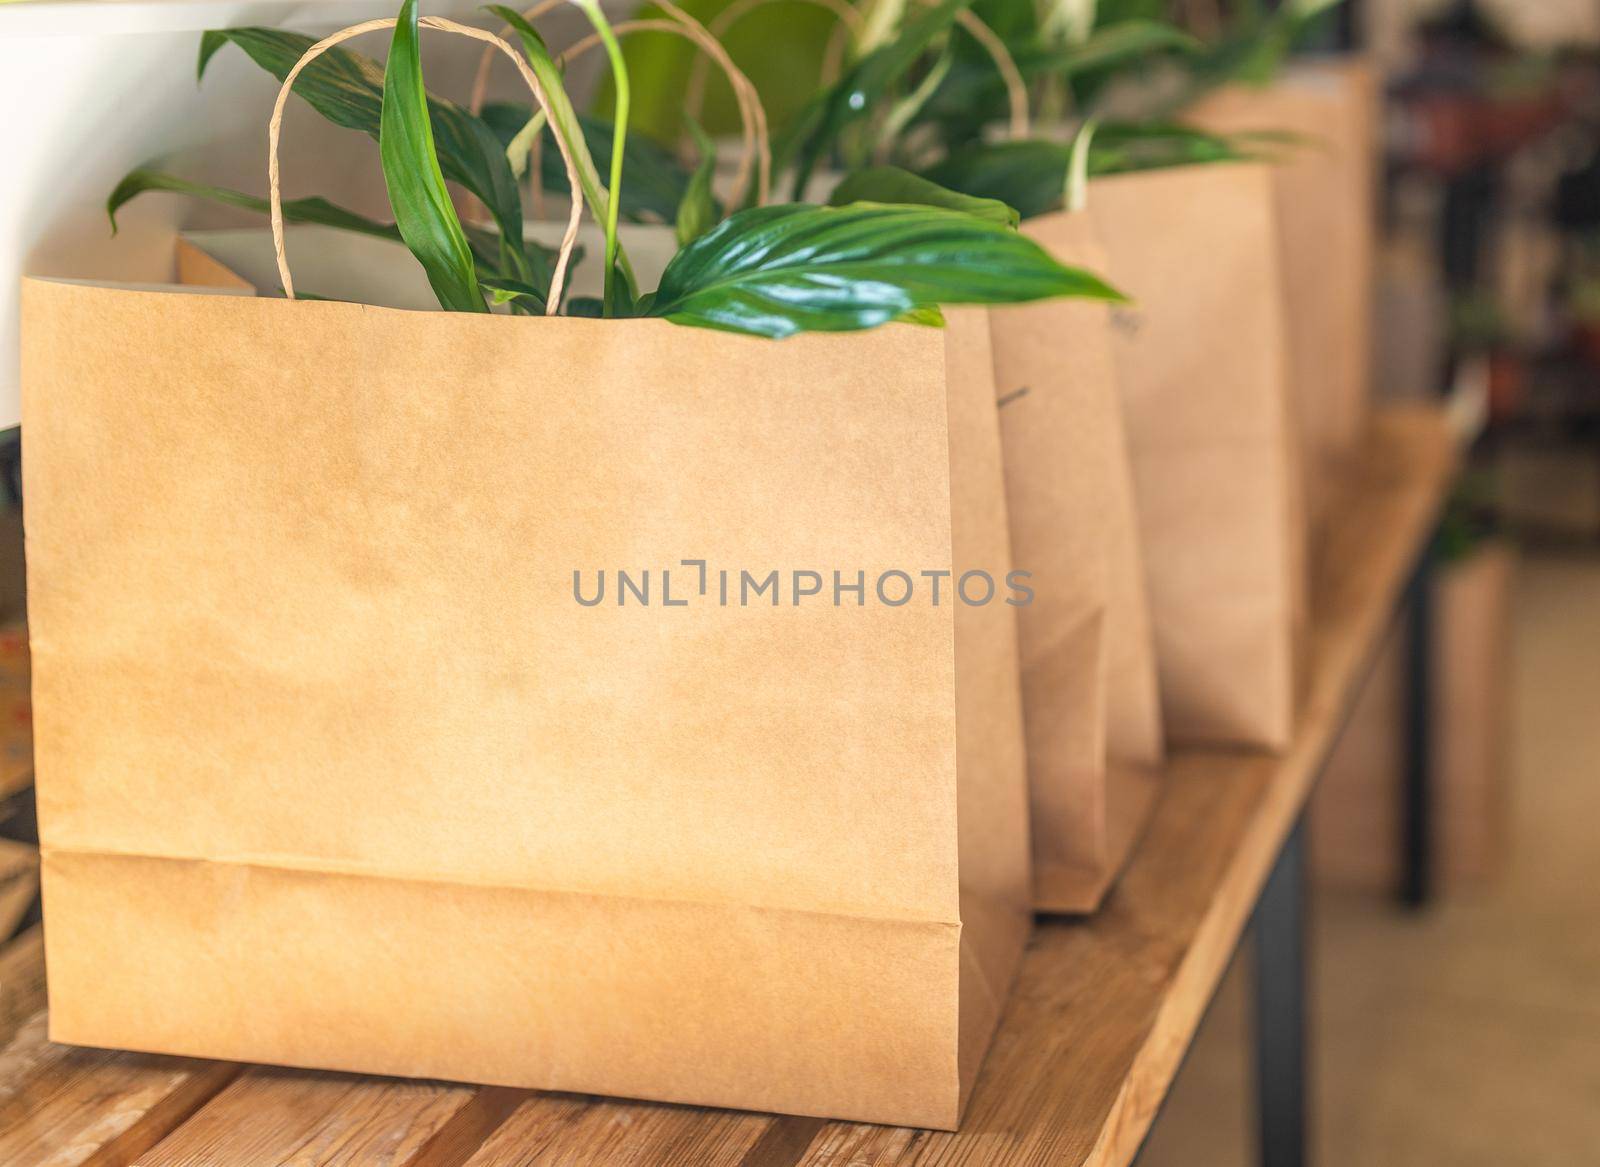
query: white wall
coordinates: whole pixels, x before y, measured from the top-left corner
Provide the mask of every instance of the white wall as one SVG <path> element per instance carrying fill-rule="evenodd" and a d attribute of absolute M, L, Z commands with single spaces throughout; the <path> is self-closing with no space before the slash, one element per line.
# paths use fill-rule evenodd
<path fill-rule="evenodd" d="M 127 170 L 155 159 L 184 176 L 265 194 L 265 128 L 277 84 L 235 48 L 219 53 L 199 88 L 194 79 L 199 32 L 211 27 L 258 23 L 317 33 L 395 11 L 392 0 L 133 0 L 5 3 L 0 2 L 0 428 L 18 424 L 17 279 L 23 273 L 160 282 L 171 278 L 173 237 L 180 226 L 260 222 L 258 216 L 198 209 L 192 201 L 161 193 L 142 196 L 119 215 L 120 234 L 112 239 L 103 209 L 105 197 Z M 358 133 L 329 126 L 301 103 L 294 102 L 285 123 L 284 180 L 287 195 L 321 194 L 375 214 L 387 213 L 375 146 Z M 463 99 L 479 47 L 461 38 L 435 37 L 425 43 L 430 86 Z M 431 0 L 428 13 L 463 17 L 478 12 L 471 0 Z M 381 56 L 386 38 L 376 32 L 353 47 Z"/>

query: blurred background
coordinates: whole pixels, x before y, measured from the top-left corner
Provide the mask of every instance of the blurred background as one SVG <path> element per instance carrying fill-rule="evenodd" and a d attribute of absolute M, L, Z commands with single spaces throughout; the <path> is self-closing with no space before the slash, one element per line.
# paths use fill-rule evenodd
<path fill-rule="evenodd" d="M 1332 35 L 1371 56 L 1384 71 L 1383 179 L 1374 294 L 1374 386 L 1382 398 L 1444 393 L 1474 417 L 1478 435 L 1445 526 L 1436 637 L 1440 884 L 1434 905 L 1416 913 L 1394 906 L 1402 684 L 1397 629 L 1312 804 L 1313 1139 L 1318 1163 L 1390 1166 L 1600 1163 L 1600 801 L 1600 136 L 1600 5 L 1589 0 L 1354 0 Z M 1140 1161 L 1149 1167 L 1248 1163 L 1254 1148 L 1248 960 L 1236 960 Z"/>
<path fill-rule="evenodd" d="M 1436 615 L 1439 889 L 1425 910 L 1395 904 L 1403 628 L 1377 669 L 1313 804 L 1313 1087 L 1317 1162 L 1367 1165 L 1600 1164 L 1600 539 L 1600 0 L 1349 0 L 1320 30 L 1320 52 L 1363 52 L 1381 68 L 1385 106 L 1374 148 L 1382 155 L 1371 362 L 1380 399 L 1447 397 L 1477 437 L 1445 527 Z M 357 3 L 136 2 L 0 4 L 0 94 L 16 166 L 0 184 L 0 273 L 22 268 L 105 278 L 164 279 L 173 228 L 228 219 L 175 200 L 146 200 L 127 210 L 116 246 L 106 245 L 103 195 L 127 168 L 162 155 L 201 179 L 257 188 L 256 125 L 275 87 L 241 60 L 221 61 L 197 107 L 191 66 L 197 30 L 240 20 L 330 27 L 371 13 Z M 1214 1005 L 1140 1162 L 1150 1167 L 1206 1167 L 1252 1161 L 1254 1142 L 1248 962 L 1239 962 Z M 16 422 L 13 281 L 0 282 L 0 426 L 0 493 L 0 837 L 31 840 L 33 824 Z M 359 209 L 383 205 L 375 151 L 349 140 L 303 116 L 293 126 L 286 172 L 320 156 L 319 189 Z M 4 842 L 0 844 L 0 1034 L 40 1006 L 36 907 L 6 899 Z M 729 39 L 735 58 L 780 50 L 754 29 Z M 463 94 L 474 55 L 464 52 L 436 86 Z M 1175 7 L 1202 29 L 1216 6 L 1189 0 Z M 645 109 L 640 117 L 665 133 L 677 112 Z M 42 108 L 33 95 L 46 83 L 67 96 Z M 704 17 L 723 0 L 688 5 Z"/>

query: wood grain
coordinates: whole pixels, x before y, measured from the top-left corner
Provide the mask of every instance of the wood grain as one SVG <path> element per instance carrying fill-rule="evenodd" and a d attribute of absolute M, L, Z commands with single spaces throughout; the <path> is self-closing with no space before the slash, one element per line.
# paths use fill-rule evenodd
<path fill-rule="evenodd" d="M 765 1115 L 643 1103 L 629 1103 L 567 1095 L 537 1095 L 529 1098 L 469 1162 L 468 1167 L 569 1167 L 574 1164 L 603 1164 L 612 1167 L 726 1167 L 767 1162 L 792 1163 L 821 1125 L 820 1120 L 783 1119 Z M 798 1123 L 799 1138 L 783 1139 Z"/>
<path fill-rule="evenodd" d="M 799 1162 L 809 1167 L 957 1164 L 1124 1165 L 1132 1162 L 1248 919 L 1272 864 L 1301 810 L 1393 614 L 1412 566 L 1437 517 L 1455 462 L 1455 446 L 1441 414 L 1410 408 L 1381 413 L 1360 474 L 1338 496 L 1314 583 L 1310 681 L 1293 746 L 1282 758 L 1222 751 L 1187 751 L 1172 757 L 1166 789 L 1130 867 L 1100 913 L 1088 920 L 1046 922 L 1037 931 L 996 1043 L 984 1065 L 960 1133 L 915 1132 L 837 1123 L 826 1126 Z"/>
<path fill-rule="evenodd" d="M 45 965 L 42 926 L 36 925 L 0 947 L 0 1048 L 10 1043 L 25 1023 L 46 1006 Z M 0 1090 L 4 1089 L 4 1080 L 0 1078 Z"/>
<path fill-rule="evenodd" d="M 36 847 L 6 839 L 0 839 L 0 946 L 10 937 L 36 897 L 39 886 L 39 855 Z"/>
<path fill-rule="evenodd" d="M 474 1150 L 523 1096 L 523 1092 L 416 1081 L 364 1078 L 349 1075 L 259 1068 L 246 1071 L 170 1136 L 138 1159 L 135 1167 L 223 1167 L 292 1164 L 296 1167 L 453 1167 Z"/>
<path fill-rule="evenodd" d="M 77 1048 L 49 1043 L 42 1012 L 27 1022 L 0 1056 L 0 1163 L 10 1167 L 123 1167 L 166 1135 L 234 1077 L 239 1069 L 229 1064 Z"/>
<path fill-rule="evenodd" d="M 1454 443 L 1441 414 L 1413 408 L 1380 413 L 1362 472 L 1338 493 L 1314 584 L 1310 680 L 1293 747 L 1283 756 L 1190 750 L 1172 757 L 1166 787 L 1132 863 L 1101 911 L 1089 920 L 1047 920 L 1037 931 L 959 1133 L 929 1132 L 660 1105 L 291 1071 L 250 1070 L 230 1086 L 233 1067 L 49 1046 L 37 1022 L 0 1061 L 0 1164 L 33 1167 L 224 1167 L 289 1164 L 299 1167 L 569 1167 L 885 1167 L 905 1165 L 1124 1165 L 1132 1162 L 1248 919 L 1270 867 L 1303 807 L 1438 513 L 1455 461 Z"/>

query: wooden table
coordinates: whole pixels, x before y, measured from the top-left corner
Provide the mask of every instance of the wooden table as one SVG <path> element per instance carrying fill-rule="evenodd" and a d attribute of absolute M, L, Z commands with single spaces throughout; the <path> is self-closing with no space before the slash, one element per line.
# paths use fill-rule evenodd
<path fill-rule="evenodd" d="M 1036 935 L 960 1132 L 953 1134 L 508 1090 L 260 1068 L 61 1047 L 44 1041 L 42 1015 L 28 1024 L 0 1059 L 0 1163 L 10 1167 L 272 1167 L 507 1167 L 538 1164 L 680 1164 L 686 1167 L 886 1167 L 891 1164 L 1129 1164 L 1140 1146 L 1248 921 L 1257 913 L 1263 1032 L 1263 1153 L 1269 1162 L 1294 1162 L 1303 1133 L 1299 822 L 1314 781 L 1430 539 L 1455 461 L 1455 444 L 1441 414 L 1421 409 L 1386 411 L 1320 549 L 1315 582 L 1311 674 L 1296 743 L 1283 757 L 1217 751 L 1180 753 L 1171 760 L 1170 779 L 1139 852 L 1105 907 L 1091 919 L 1044 921 Z"/>

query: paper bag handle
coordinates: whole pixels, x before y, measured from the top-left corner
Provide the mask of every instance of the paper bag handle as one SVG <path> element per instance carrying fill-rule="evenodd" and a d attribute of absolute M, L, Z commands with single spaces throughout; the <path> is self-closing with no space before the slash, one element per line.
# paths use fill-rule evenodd
<path fill-rule="evenodd" d="M 824 8 L 834 15 L 838 22 L 828 41 L 822 66 L 821 80 L 823 85 L 830 85 L 837 77 L 845 44 L 840 34 L 846 32 L 858 40 L 867 23 L 861 12 L 846 0 L 791 0 L 815 5 Z M 707 29 L 720 44 L 734 25 L 751 12 L 781 0 L 734 0 L 709 22 Z M 703 107 L 710 54 L 696 55 L 692 64 L 685 91 L 685 110 L 688 116 L 699 121 Z"/>
<path fill-rule="evenodd" d="M 956 22 L 975 39 L 991 58 L 1006 90 L 1008 105 L 1008 136 L 1015 141 L 1028 137 L 1031 131 L 1031 123 L 1026 85 L 1014 58 L 1000 36 L 986 23 L 968 8 L 963 8 L 956 14 Z"/>
<path fill-rule="evenodd" d="M 738 102 L 742 128 L 742 157 L 735 179 L 735 190 L 747 190 L 752 168 L 756 171 L 757 202 L 766 203 L 770 189 L 771 152 L 765 111 L 754 86 L 732 60 L 718 39 L 699 21 L 670 0 L 658 0 L 655 4 L 668 19 L 635 19 L 616 25 L 612 31 L 618 36 L 645 31 L 665 32 L 684 37 L 703 51 L 695 58 L 697 63 L 709 56 L 726 76 Z M 468 107 L 475 115 L 480 112 L 486 97 L 487 85 L 493 58 L 492 48 L 487 46 L 481 55 Z M 557 55 L 562 63 L 568 62 L 600 43 L 600 36 L 592 33 Z M 567 0 L 542 0 L 522 14 L 532 21 Z"/>
<path fill-rule="evenodd" d="M 987 23 L 969 9 L 963 8 L 956 13 L 955 21 L 974 38 L 990 57 L 1006 90 L 1008 106 L 1008 135 L 1013 139 L 1027 138 L 1031 130 L 1026 84 L 1012 54 L 1003 41 Z M 781 0 L 735 0 L 712 22 L 711 29 L 719 39 L 740 19 L 756 9 Z M 858 37 L 866 22 L 859 11 L 844 0 L 803 0 L 829 10 Z M 705 72 L 702 60 L 697 57 L 686 86 L 685 107 L 690 116 L 698 116 L 704 98 Z M 823 67 L 825 79 L 836 64 L 833 59 L 836 41 L 830 39 Z"/>
<path fill-rule="evenodd" d="M 286 299 L 296 299 L 286 254 L 280 183 L 279 144 L 284 111 L 295 81 L 306 66 L 332 47 L 363 33 L 395 27 L 397 18 L 380 18 L 354 25 L 334 33 L 308 48 L 288 73 L 280 89 L 268 127 L 268 173 L 271 227 L 278 270 Z M 576 241 L 583 205 L 575 161 L 557 135 L 572 192 L 572 207 L 551 278 L 545 314 L 557 314 L 567 271 Z M 549 116 L 548 104 L 542 88 L 527 62 L 501 36 L 440 17 L 425 16 L 418 18 L 418 26 L 459 34 L 488 43 L 488 52 L 497 47 L 513 60 L 539 107 Z"/>

